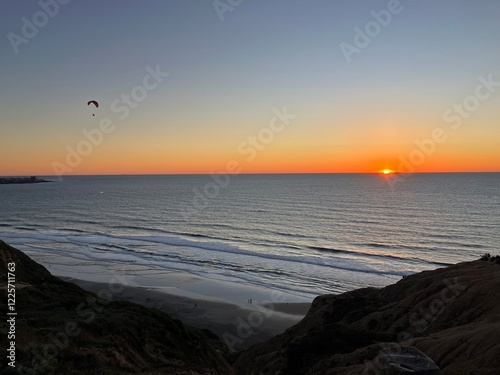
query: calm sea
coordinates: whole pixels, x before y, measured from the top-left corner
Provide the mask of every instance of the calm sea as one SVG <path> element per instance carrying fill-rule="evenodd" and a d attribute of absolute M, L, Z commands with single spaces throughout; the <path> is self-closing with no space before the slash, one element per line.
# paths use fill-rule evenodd
<path fill-rule="evenodd" d="M 125 263 L 140 265 L 155 272 L 171 270 L 186 271 L 209 278 L 263 286 L 311 298 L 319 294 L 341 292 L 367 286 L 383 286 L 399 280 L 403 275 L 463 261 L 473 260 L 487 252 L 498 254 L 500 239 L 500 173 L 465 174 L 415 174 L 391 189 L 383 176 L 354 174 L 310 175 L 248 175 L 232 176 L 229 182 L 221 179 L 218 186 L 209 175 L 109 176 L 66 177 L 55 183 L 24 185 L 0 185 L 0 239 L 24 251 L 57 274 L 57 259 L 73 260 L 74 273 L 90 264 L 112 265 Z"/>

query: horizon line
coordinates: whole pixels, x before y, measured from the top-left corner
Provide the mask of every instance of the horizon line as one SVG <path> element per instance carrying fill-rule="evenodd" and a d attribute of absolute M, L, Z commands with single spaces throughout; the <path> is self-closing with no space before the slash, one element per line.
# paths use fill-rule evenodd
<path fill-rule="evenodd" d="M 67 177 L 116 176 L 174 176 L 205 175 L 228 174 L 232 176 L 241 175 L 330 175 L 365 174 L 382 174 L 381 171 L 369 172 L 258 172 L 236 173 L 230 173 L 222 171 L 217 172 L 179 173 L 113 173 L 91 174 L 71 174 L 60 176 L 59 175 L 41 174 L 5 175 L 0 177 L 0 178 L 19 177 L 29 177 L 33 176 L 40 177 L 49 177 L 62 178 Z M 491 173 L 500 173 L 500 171 L 435 171 L 413 172 L 406 172 L 394 171 L 390 173 L 395 175 L 416 174 L 468 174 Z"/>

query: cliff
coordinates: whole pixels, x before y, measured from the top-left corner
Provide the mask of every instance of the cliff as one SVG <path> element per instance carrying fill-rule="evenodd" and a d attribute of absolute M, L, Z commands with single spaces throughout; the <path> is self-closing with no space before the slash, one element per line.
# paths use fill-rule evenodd
<path fill-rule="evenodd" d="M 214 334 L 186 326 L 178 320 L 173 320 L 165 313 L 139 305 L 121 301 L 112 301 L 112 292 L 119 284 L 111 285 L 98 296 L 53 276 L 42 266 L 33 261 L 23 253 L 0 241 L 0 283 L 2 306 L 1 340 L 3 353 L 9 353 L 11 341 L 15 343 L 15 369 L 7 364 L 11 361 L 2 356 L 0 374 L 65 374 L 104 374 L 108 375 L 138 373 L 149 375 L 164 374 L 202 375 L 231 374 L 231 370 L 225 359 L 226 348 Z M 15 274 L 15 304 L 4 304 L 7 300 L 8 275 L 12 278 Z M 11 311 L 17 312 L 17 316 L 8 316 L 6 309 L 12 306 Z M 6 321 L 13 317 L 16 323 L 12 325 Z M 5 341 L 9 333 L 15 335 Z M 15 271 L 11 266 L 15 263 Z"/>
<path fill-rule="evenodd" d="M 324 295 L 315 299 L 306 317 L 296 325 L 265 343 L 258 344 L 241 353 L 234 364 L 235 373 L 243 375 L 258 374 L 316 375 L 321 374 L 394 374 L 398 373 L 429 374 L 440 373 L 430 369 L 412 372 L 396 365 L 389 366 L 380 353 L 387 347 L 391 353 L 403 354 L 415 348 L 429 356 L 441 370 L 441 374 L 498 374 L 500 367 L 500 268 L 497 258 L 486 258 L 409 276 L 396 283 L 381 289 L 366 288 L 338 295 Z"/>

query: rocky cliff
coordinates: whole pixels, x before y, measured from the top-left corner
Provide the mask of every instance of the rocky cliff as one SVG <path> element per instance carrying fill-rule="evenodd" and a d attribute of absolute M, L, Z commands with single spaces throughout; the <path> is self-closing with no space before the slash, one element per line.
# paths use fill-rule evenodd
<path fill-rule="evenodd" d="M 113 286 L 96 295 L 51 275 L 44 267 L 31 260 L 28 256 L 0 241 L 0 297 L 2 301 L 2 322 L 0 332 L 2 352 L 10 354 L 9 348 L 14 342 L 15 369 L 7 364 L 13 362 L 2 355 L 0 374 L 60 375 L 85 374 L 105 375 L 138 373 L 150 375 L 163 374 L 206 375 L 226 375 L 233 373 L 225 359 L 226 348 L 214 334 L 186 326 L 178 320 L 173 320 L 165 313 L 139 305 L 120 301 L 112 301 Z M 15 302 L 12 297 L 12 285 L 15 285 Z M 18 315 L 7 315 L 9 309 Z M 6 321 L 13 318 L 15 324 Z M 10 276 L 10 287 L 7 282 Z"/>
<path fill-rule="evenodd" d="M 316 298 L 306 317 L 296 325 L 265 343 L 256 345 L 241 353 L 234 364 L 235 373 L 243 375 L 258 374 L 306 375 L 319 374 L 393 374 L 397 373 L 430 374 L 439 373 L 432 369 L 432 364 L 426 364 L 419 370 L 404 369 L 406 365 L 388 364 L 381 354 L 384 350 L 399 355 L 410 352 L 408 348 L 415 348 L 424 353 L 440 368 L 442 374 L 500 374 L 500 269 L 495 258 L 486 258 L 409 276 L 397 283 L 381 289 L 366 288 L 338 295 L 325 295 Z M 420 358 L 414 358 L 414 362 L 421 362 Z"/>

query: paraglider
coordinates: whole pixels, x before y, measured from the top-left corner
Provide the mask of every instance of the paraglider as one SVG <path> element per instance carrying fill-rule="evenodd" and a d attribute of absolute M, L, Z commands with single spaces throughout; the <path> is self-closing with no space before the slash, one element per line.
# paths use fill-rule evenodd
<path fill-rule="evenodd" d="M 94 104 L 95 107 L 98 108 L 99 108 L 99 103 L 97 101 L 93 100 L 92 101 L 88 101 L 87 105 Z M 95 116 L 95 114 L 92 115 Z"/>

